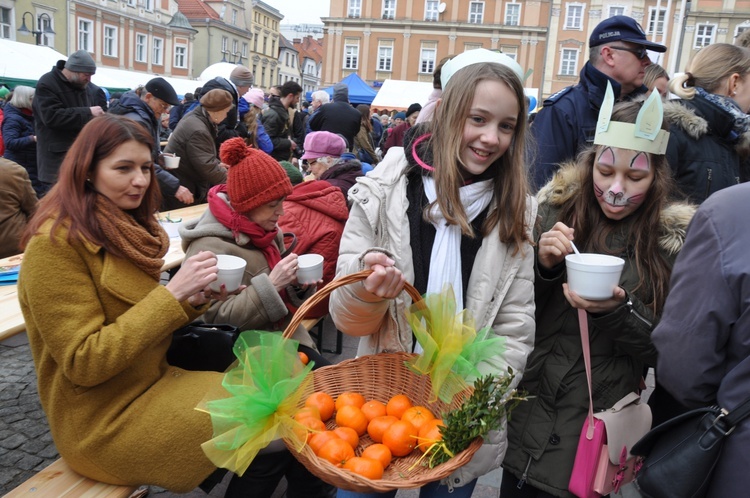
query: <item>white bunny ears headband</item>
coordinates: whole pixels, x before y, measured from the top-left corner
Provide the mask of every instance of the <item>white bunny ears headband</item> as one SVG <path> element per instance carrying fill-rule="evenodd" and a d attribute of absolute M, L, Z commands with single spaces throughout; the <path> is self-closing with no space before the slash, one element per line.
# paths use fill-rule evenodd
<path fill-rule="evenodd" d="M 646 152 L 661 155 L 665 154 L 669 137 L 669 133 L 661 128 L 663 120 L 663 106 L 661 96 L 655 90 L 644 103 L 639 112 L 635 123 L 625 123 L 611 120 L 611 116 L 614 105 L 614 94 L 610 82 L 608 82 L 604 100 L 601 107 L 597 123 L 594 144 Z"/>

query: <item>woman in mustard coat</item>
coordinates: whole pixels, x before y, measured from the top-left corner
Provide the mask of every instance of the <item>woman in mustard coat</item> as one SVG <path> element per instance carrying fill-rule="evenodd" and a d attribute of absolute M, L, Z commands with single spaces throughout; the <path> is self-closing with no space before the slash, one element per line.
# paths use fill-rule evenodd
<path fill-rule="evenodd" d="M 218 277 L 215 254 L 205 251 L 187 259 L 166 286 L 160 284 L 162 260 L 170 241 L 153 214 L 160 201 L 151 158 L 151 137 L 133 120 L 105 114 L 86 125 L 65 158 L 58 182 L 44 199 L 24 235 L 25 253 L 19 279 L 19 297 L 38 377 L 38 390 L 56 447 L 69 466 L 82 475 L 103 482 L 122 485 L 154 484 L 178 492 L 190 492 L 216 470 L 199 446 L 213 436 L 210 416 L 194 408 L 212 390 L 220 389 L 221 373 L 187 371 L 170 366 L 164 358 L 174 331 L 204 313 L 211 294 L 207 285 Z"/>

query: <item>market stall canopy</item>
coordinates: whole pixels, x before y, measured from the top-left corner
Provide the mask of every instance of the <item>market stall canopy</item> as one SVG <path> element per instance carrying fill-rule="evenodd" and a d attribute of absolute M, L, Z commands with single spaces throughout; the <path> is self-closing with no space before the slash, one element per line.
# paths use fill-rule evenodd
<path fill-rule="evenodd" d="M 238 65 L 225 62 L 218 62 L 207 67 L 200 75 L 198 79 L 205 82 L 213 79 L 216 77 L 222 77 L 229 80 L 231 73 Z"/>
<path fill-rule="evenodd" d="M 420 82 L 401 80 L 386 79 L 371 104 L 372 108 L 392 110 L 406 110 L 413 103 L 425 104 L 433 90 L 432 82 Z"/>
<path fill-rule="evenodd" d="M 352 104 L 370 104 L 373 102 L 373 98 L 380 93 L 371 87 L 355 73 L 352 73 L 340 81 L 349 87 L 349 102 Z M 320 89 L 327 92 L 332 99 L 333 93 L 333 85 L 331 87 Z M 312 99 L 311 94 L 314 92 L 309 92 L 304 96 L 309 103 Z"/>
<path fill-rule="evenodd" d="M 67 56 L 56 51 L 50 47 L 27 44 L 0 38 L 0 51 L 3 55 L 0 59 L 0 84 L 5 84 L 12 88 L 18 85 L 22 85 L 35 87 L 39 78 L 51 70 L 58 60 L 67 60 Z M 112 92 L 124 92 L 143 84 L 155 76 L 145 73 L 101 67 L 97 67 L 97 71 L 92 77 L 93 83 Z M 187 92 L 193 92 L 196 87 L 203 84 L 199 81 L 170 77 L 166 77 L 179 96 Z"/>

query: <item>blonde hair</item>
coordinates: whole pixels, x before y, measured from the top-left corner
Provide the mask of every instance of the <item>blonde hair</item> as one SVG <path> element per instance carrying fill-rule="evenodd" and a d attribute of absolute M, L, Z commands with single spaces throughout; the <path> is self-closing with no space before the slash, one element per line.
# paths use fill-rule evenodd
<path fill-rule="evenodd" d="M 685 73 L 675 77 L 670 81 L 669 88 L 671 92 L 681 98 L 689 100 L 693 98 L 696 92 L 695 87 L 700 87 L 710 93 L 715 93 L 726 78 L 736 73 L 744 79 L 750 72 L 750 49 L 724 43 L 716 43 L 701 49 L 694 57 Z"/>
<path fill-rule="evenodd" d="M 473 237 L 474 232 L 460 199 L 459 189 L 464 183 L 461 171 L 462 163 L 460 158 L 464 127 L 479 83 L 486 80 L 495 81 L 505 84 L 513 93 L 518 105 L 517 120 L 509 148 L 493 167 L 497 167 L 493 190 L 494 201 L 483 226 L 483 235 L 488 235 L 497 225 L 501 242 L 514 245 L 517 252 L 526 242 L 530 242 L 526 220 L 526 206 L 529 189 L 524 163 L 527 144 L 527 109 L 522 83 L 512 69 L 497 63 L 474 64 L 462 69 L 455 74 L 443 92 L 441 105 L 437 108 L 434 123 L 441 123 L 434 127 L 430 141 L 434 156 L 436 191 L 441 193 L 436 201 L 447 222 L 461 226 L 462 234 Z M 427 213 L 431 206 L 427 206 Z"/>
<path fill-rule="evenodd" d="M 261 109 L 253 105 L 252 105 L 244 117 L 243 120 L 246 126 L 248 134 L 247 138 L 245 138 L 245 142 L 249 145 L 255 148 L 258 148 L 257 140 L 258 116 L 261 112 Z"/>
<path fill-rule="evenodd" d="M 645 74 L 643 83 L 648 89 L 653 89 L 655 83 L 657 79 L 662 78 L 666 78 L 668 82 L 670 80 L 669 76 L 667 72 L 663 67 L 658 64 L 651 64 L 645 68 Z"/>

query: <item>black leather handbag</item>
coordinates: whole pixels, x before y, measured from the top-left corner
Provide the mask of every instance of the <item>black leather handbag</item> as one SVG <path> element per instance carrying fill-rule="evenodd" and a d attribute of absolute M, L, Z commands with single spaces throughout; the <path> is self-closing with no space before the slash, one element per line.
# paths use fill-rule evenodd
<path fill-rule="evenodd" d="M 235 343 L 241 333 L 237 327 L 229 324 L 211 324 L 197 321 L 179 329 L 173 333 L 172 341 L 166 355 L 169 364 L 186 370 L 225 372 L 236 359 L 233 349 Z M 316 351 L 306 346 L 299 344 L 298 351 L 305 353 L 314 364 L 313 370 L 332 364 Z"/>
<path fill-rule="evenodd" d="M 730 412 L 717 406 L 702 408 L 690 411 L 669 420 L 652 429 L 632 447 L 631 454 L 645 457 L 635 480 L 636 486 L 645 498 L 700 498 L 706 495 L 713 471 L 720 457 L 725 438 L 731 434 L 735 426 L 750 414 L 750 397 Z"/>
<path fill-rule="evenodd" d="M 172 342 L 167 352 L 167 360 L 169 364 L 186 370 L 201 371 L 211 371 L 224 372 L 236 358 L 233 352 L 233 347 L 240 333 L 237 327 L 227 324 L 208 324 L 197 321 L 179 329 L 173 333 Z"/>

